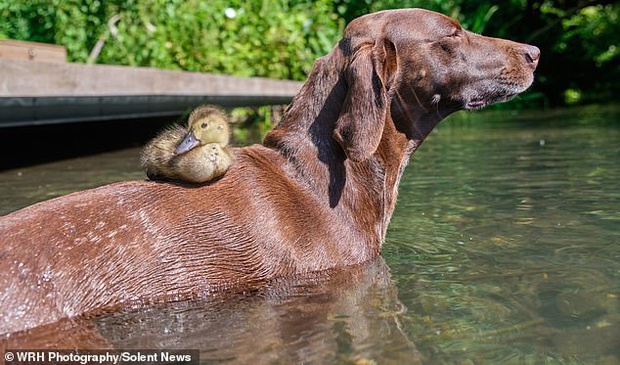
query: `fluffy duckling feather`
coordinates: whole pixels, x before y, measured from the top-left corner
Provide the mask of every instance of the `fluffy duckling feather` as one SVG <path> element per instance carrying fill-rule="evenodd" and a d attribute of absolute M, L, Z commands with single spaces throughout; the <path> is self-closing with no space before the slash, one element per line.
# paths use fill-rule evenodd
<path fill-rule="evenodd" d="M 147 144 L 142 153 L 142 164 L 149 178 L 153 180 L 178 180 L 195 183 L 203 183 L 223 176 L 234 161 L 234 156 L 229 144 L 229 129 L 226 117 L 220 109 L 210 106 L 202 106 L 195 109 L 190 115 L 188 121 L 188 128 L 177 126 L 165 130 Z"/>

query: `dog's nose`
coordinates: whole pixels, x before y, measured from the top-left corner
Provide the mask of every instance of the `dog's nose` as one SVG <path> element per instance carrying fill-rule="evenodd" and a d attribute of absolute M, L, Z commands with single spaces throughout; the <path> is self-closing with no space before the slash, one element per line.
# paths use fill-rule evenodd
<path fill-rule="evenodd" d="M 534 68 L 537 66 L 540 56 L 540 50 L 538 47 L 530 45 L 525 45 L 523 49 L 526 62 Z"/>

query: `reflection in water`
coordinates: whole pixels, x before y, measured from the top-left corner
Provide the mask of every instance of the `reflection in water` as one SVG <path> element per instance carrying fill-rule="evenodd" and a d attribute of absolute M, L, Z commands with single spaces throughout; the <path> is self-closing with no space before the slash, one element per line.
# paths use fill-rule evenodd
<path fill-rule="evenodd" d="M 229 364 L 266 364 L 270 363 L 299 364 L 351 363 L 370 364 L 374 361 L 383 364 L 419 364 L 421 357 L 414 345 L 403 332 L 399 318 L 406 310 L 398 300 L 396 289 L 384 260 L 380 258 L 368 264 L 290 279 L 276 280 L 260 291 L 225 296 L 205 301 L 178 302 L 165 305 L 100 315 L 90 319 L 67 321 L 34 329 L 11 337 L 5 347 L 105 348 L 138 349 L 200 349 L 201 362 Z"/>
<path fill-rule="evenodd" d="M 392 274 L 381 261 L 337 273 L 277 282 L 265 291 L 201 302 L 184 302 L 99 316 L 90 320 L 70 320 L 10 337 L 11 344 L 27 347 L 50 347 L 199 348 L 206 363 L 249 363 L 464 364 L 620 364 L 620 167 L 620 109 L 590 112 L 582 109 L 556 114 L 552 112 L 516 115 L 485 113 L 461 114 L 470 120 L 446 120 L 416 154 L 403 178 L 398 203 L 382 253 Z M 48 197 L 124 179 L 142 178 L 136 149 L 0 173 L 0 197 L 3 213 Z"/>

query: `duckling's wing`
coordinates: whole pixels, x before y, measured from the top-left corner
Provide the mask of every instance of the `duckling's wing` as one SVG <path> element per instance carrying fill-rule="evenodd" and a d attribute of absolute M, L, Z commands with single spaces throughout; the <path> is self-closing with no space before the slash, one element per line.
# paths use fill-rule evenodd
<path fill-rule="evenodd" d="M 187 132 L 185 128 L 179 125 L 176 125 L 161 132 L 154 138 L 146 144 L 141 153 L 141 159 L 142 165 L 150 179 L 158 180 L 162 177 L 174 178 L 171 167 L 176 154 L 175 149 Z"/>

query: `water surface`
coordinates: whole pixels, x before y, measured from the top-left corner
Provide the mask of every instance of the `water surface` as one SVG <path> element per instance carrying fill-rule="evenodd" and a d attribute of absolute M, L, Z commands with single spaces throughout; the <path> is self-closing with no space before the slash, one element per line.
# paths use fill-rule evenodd
<path fill-rule="evenodd" d="M 585 109 L 532 113 L 469 113 L 444 121 L 415 154 L 403 178 L 398 203 L 383 251 L 383 259 L 359 267 L 275 282 L 257 292 L 144 308 L 57 324 L 23 335 L 24 341 L 43 338 L 43 347 L 64 341 L 129 348 L 199 348 L 204 364 L 286 364 L 290 363 L 395 364 L 569 364 L 620 364 L 620 108 Z M 139 170 L 138 150 L 133 149 L 0 172 L 0 196 L 3 214 L 40 200 L 110 182 L 144 177 Z"/>
<path fill-rule="evenodd" d="M 410 310 L 403 317 L 404 326 L 420 350 L 438 363 L 451 363 L 466 359 L 479 363 L 616 363 L 620 362 L 620 178 L 620 119 L 618 114 L 590 114 L 587 109 L 554 114 L 515 115 L 499 114 L 469 115 L 468 120 L 445 123 L 426 141 L 404 176 L 398 205 L 383 252 L 398 288 L 400 301 Z"/>

